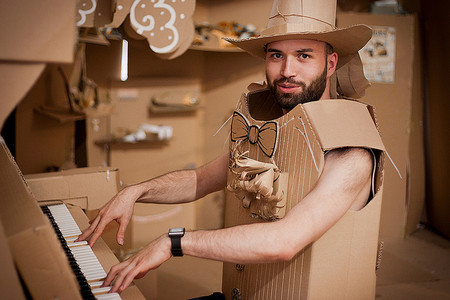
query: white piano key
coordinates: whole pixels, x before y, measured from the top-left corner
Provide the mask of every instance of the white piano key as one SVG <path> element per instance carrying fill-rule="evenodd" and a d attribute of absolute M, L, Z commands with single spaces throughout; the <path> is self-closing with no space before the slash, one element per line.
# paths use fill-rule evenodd
<path fill-rule="evenodd" d="M 98 270 L 98 265 L 94 264 L 88 265 L 83 264 L 83 267 L 80 269 L 88 271 L 91 270 Z"/>
<path fill-rule="evenodd" d="M 88 259 L 93 258 L 91 259 L 95 260 L 91 253 L 81 252 L 72 252 L 75 257 L 81 259 L 79 260 L 84 259 Z"/>
<path fill-rule="evenodd" d="M 75 247 L 71 249 L 73 253 L 85 254 L 89 254 L 93 251 L 88 251 L 91 250 L 90 247 L 87 245 L 82 245 L 84 246 Z M 88 246 L 89 248 L 87 248 Z"/>
<path fill-rule="evenodd" d="M 78 242 L 73 242 L 69 244 L 68 243 L 69 248 L 77 247 L 80 246 L 84 245 L 88 245 L 88 242 L 86 241 L 80 241 Z"/>
<path fill-rule="evenodd" d="M 95 288 L 100 287 L 103 283 L 105 281 L 97 281 L 93 282 L 89 283 L 89 284 L 91 288 Z"/>
<path fill-rule="evenodd" d="M 102 280 L 106 278 L 106 273 L 102 271 L 98 270 L 89 270 L 83 271 L 83 269 L 81 269 L 81 271 L 86 277 L 89 281 L 94 280 Z M 88 277 L 90 278 L 92 279 L 88 279 Z"/>
<path fill-rule="evenodd" d="M 81 232 L 75 221 L 72 217 L 67 207 L 63 204 L 56 205 L 52 205 L 48 207 L 57 225 L 61 232 L 64 237 L 69 236 L 77 236 L 81 234 Z"/>
<path fill-rule="evenodd" d="M 95 295 L 96 299 L 101 300 L 117 300 L 121 299 L 120 295 L 117 293 L 106 293 L 108 294 Z"/>
<path fill-rule="evenodd" d="M 96 261 L 91 260 L 87 259 L 88 260 L 78 260 L 76 261 L 86 267 L 95 266 L 97 267 L 98 266 L 98 262 Z"/>
<path fill-rule="evenodd" d="M 104 294 L 108 293 L 111 289 L 113 287 L 103 287 L 101 288 L 95 288 L 91 290 L 94 295 L 103 294 Z"/>
<path fill-rule="evenodd" d="M 67 237 L 69 238 L 65 238 L 65 239 L 67 243 L 71 243 L 75 241 L 77 238 L 78 237 Z"/>
<path fill-rule="evenodd" d="M 86 273 L 89 274 L 95 274 L 93 273 L 100 275 L 105 275 L 107 274 L 103 271 L 97 269 L 99 268 L 93 267 L 88 267 L 84 268 L 80 268 L 81 271 Z"/>
<path fill-rule="evenodd" d="M 87 274 L 83 273 L 83 275 L 87 278 L 85 279 L 89 282 L 90 281 L 102 280 L 105 279 L 106 276 L 102 276 L 102 274 Z"/>
<path fill-rule="evenodd" d="M 77 261 L 81 263 L 87 263 L 94 262 L 99 263 L 96 259 L 90 255 L 84 254 L 86 255 L 77 255 L 75 254 L 74 256 L 76 260 Z"/>

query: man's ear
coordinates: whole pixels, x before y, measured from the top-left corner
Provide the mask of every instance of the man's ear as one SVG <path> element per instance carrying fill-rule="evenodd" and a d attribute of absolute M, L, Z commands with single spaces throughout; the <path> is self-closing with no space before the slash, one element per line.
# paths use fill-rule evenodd
<path fill-rule="evenodd" d="M 338 60 L 338 54 L 335 52 L 332 53 L 327 55 L 327 78 L 329 78 L 335 73 Z"/>

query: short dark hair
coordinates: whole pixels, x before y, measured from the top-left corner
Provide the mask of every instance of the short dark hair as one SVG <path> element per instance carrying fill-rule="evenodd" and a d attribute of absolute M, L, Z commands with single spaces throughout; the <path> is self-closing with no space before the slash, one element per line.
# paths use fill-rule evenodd
<path fill-rule="evenodd" d="M 332 54 L 334 52 L 333 47 L 333 46 L 328 43 L 325 42 L 325 51 L 326 55 Z M 264 51 L 264 53 L 267 53 L 267 45 L 269 44 L 265 44 L 263 47 Z"/>
<path fill-rule="evenodd" d="M 333 46 L 328 43 L 325 42 L 325 53 L 328 55 L 333 53 L 334 52 L 333 47 Z"/>

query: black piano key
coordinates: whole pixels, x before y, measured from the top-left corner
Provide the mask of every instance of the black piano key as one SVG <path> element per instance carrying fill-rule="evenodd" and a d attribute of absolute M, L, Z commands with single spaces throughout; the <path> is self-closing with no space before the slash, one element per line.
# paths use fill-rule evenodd
<path fill-rule="evenodd" d="M 80 293 L 83 299 L 92 300 L 96 299 L 92 292 L 90 287 L 78 264 L 76 263 L 75 259 L 68 246 L 67 243 L 57 225 L 48 207 L 46 206 L 41 206 L 43 213 L 47 216 L 55 231 L 65 254 L 69 261 L 69 265 L 70 265 L 75 276 L 78 282 L 80 290 Z"/>

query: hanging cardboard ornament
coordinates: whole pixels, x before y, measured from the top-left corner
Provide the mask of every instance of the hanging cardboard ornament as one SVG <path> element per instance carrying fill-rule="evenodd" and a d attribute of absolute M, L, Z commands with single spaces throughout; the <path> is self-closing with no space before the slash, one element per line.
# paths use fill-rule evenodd
<path fill-rule="evenodd" d="M 192 39 L 195 34 L 195 28 L 194 24 L 189 24 L 191 25 L 184 26 L 179 34 L 183 37 L 187 37 L 182 40 L 177 49 L 174 51 L 170 53 L 155 53 L 159 58 L 164 59 L 169 59 L 167 60 L 173 59 L 178 57 L 187 51 L 192 44 Z"/>
<path fill-rule="evenodd" d="M 77 13 L 76 18 L 76 25 L 79 27 L 102 27 L 113 20 L 114 9 L 115 5 L 114 6 L 115 0 L 78 0 L 76 9 Z"/>
<path fill-rule="evenodd" d="M 130 23 L 137 33 L 146 37 L 152 50 L 157 53 L 173 53 L 186 38 L 192 41 L 193 36 L 182 36 L 180 33 L 183 28 L 193 23 L 192 19 L 192 15 L 195 8 L 195 1 L 175 0 L 168 2 L 161 0 L 150 3 L 140 0 L 135 0 L 130 9 Z"/>

